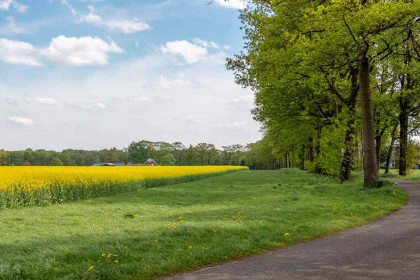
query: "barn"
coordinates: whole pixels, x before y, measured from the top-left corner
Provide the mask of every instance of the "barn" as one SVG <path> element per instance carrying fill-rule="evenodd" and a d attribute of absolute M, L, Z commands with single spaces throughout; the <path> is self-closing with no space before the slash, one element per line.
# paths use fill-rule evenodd
<path fill-rule="evenodd" d="M 154 159 L 150 158 L 147 160 L 147 161 L 142 164 L 142 166 L 155 166 L 159 165 Z"/>

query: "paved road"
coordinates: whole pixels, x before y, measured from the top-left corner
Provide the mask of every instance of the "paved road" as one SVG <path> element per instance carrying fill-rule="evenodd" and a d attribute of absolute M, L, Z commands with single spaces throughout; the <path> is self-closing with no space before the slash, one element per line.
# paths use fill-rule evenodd
<path fill-rule="evenodd" d="M 296 279 L 382 279 L 392 279 L 399 280 L 420 279 L 420 182 L 394 180 L 410 194 L 411 198 L 407 205 L 400 210 L 380 220 L 355 229 L 331 235 L 324 238 L 300 244 L 243 260 L 230 262 L 219 266 L 202 269 L 194 272 L 173 277 L 168 279 L 200 280 L 235 279 L 277 279 L 281 280 Z"/>

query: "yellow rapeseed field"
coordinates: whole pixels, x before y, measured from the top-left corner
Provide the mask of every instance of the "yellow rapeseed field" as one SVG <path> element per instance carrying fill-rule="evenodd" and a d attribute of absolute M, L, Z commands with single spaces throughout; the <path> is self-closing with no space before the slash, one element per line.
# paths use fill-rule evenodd
<path fill-rule="evenodd" d="M 75 201 L 86 198 L 110 195 L 116 193 L 138 189 L 142 187 L 148 187 L 172 183 L 190 181 L 212 175 L 237 170 L 244 169 L 244 167 L 232 166 L 155 166 L 151 167 L 145 166 L 103 167 L 64 167 L 27 166 L 23 167 L 0 167 L 0 208 L 6 208 L 18 206 L 44 205 L 54 203 L 59 203 L 69 201 Z"/>

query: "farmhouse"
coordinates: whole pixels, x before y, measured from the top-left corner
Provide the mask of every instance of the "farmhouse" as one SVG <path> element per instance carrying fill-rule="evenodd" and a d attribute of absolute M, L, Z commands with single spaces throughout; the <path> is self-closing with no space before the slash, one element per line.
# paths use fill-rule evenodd
<path fill-rule="evenodd" d="M 141 165 L 146 166 L 155 166 L 159 165 L 154 159 L 150 158 L 149 159 Z"/>

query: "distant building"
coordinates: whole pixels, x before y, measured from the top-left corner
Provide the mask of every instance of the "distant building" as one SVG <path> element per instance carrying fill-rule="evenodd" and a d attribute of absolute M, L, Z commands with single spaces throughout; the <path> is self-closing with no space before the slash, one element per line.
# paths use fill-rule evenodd
<path fill-rule="evenodd" d="M 146 166 L 155 166 L 159 165 L 154 159 L 150 158 L 149 159 L 141 165 Z"/>
<path fill-rule="evenodd" d="M 390 163 L 389 169 L 390 167 L 390 169 L 394 169 L 397 168 L 397 162 L 395 160 L 391 160 Z M 381 164 L 381 168 L 385 168 L 386 166 L 386 162 L 382 162 Z"/>
<path fill-rule="evenodd" d="M 123 163 L 96 163 L 92 166 L 124 166 L 127 164 Z"/>

